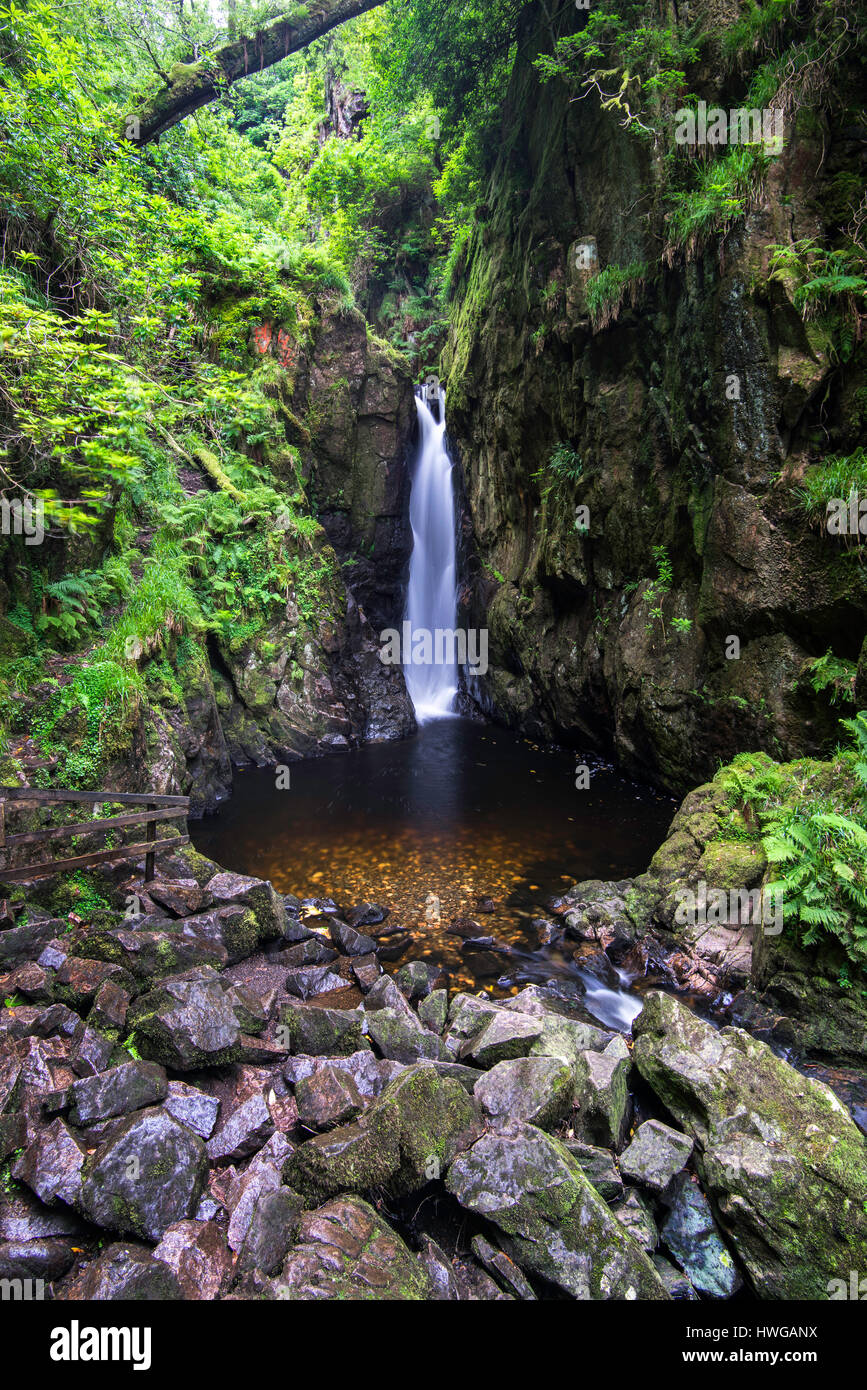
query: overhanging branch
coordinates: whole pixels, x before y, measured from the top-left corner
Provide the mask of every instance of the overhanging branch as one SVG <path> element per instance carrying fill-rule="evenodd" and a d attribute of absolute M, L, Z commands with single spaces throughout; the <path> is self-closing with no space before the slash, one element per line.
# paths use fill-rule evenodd
<path fill-rule="evenodd" d="M 188 115 L 214 100 L 238 80 L 263 70 L 304 47 L 333 28 L 381 4 L 384 0 L 319 0 L 296 17 L 273 19 L 253 36 L 229 41 L 201 60 L 188 64 L 178 63 L 171 68 L 166 86 L 127 117 L 124 134 L 136 145 L 146 146 Z"/>

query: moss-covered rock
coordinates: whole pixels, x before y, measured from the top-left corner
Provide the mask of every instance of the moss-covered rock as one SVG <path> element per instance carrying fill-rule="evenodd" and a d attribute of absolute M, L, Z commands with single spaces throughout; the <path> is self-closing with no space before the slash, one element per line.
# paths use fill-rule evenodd
<path fill-rule="evenodd" d="M 665 1300 L 668 1296 L 647 1255 L 610 1212 L 564 1144 L 531 1125 L 517 1124 L 506 1132 L 486 1134 L 453 1162 L 446 1179 L 447 1188 L 463 1206 L 499 1226 L 506 1251 L 519 1265 L 545 1279 L 575 1299 Z"/>
<path fill-rule="evenodd" d="M 829 1281 L 861 1266 L 867 1242 L 867 1143 L 830 1088 L 795 1071 L 766 1045 L 738 1028 L 714 1029 L 669 995 L 651 994 L 634 1026 L 634 1060 L 643 1077 L 696 1145 L 699 1172 L 721 1222 L 761 1299 L 827 1299 Z"/>

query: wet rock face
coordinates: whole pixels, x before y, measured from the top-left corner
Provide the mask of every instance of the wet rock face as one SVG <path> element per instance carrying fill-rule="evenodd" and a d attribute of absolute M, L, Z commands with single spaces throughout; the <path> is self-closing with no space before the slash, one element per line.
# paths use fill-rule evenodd
<path fill-rule="evenodd" d="M 646 1254 L 612 1215 L 565 1147 L 533 1126 L 517 1124 L 507 1132 L 483 1136 L 467 1153 L 458 1156 L 447 1174 L 447 1187 L 462 1205 L 495 1223 L 505 1236 L 505 1248 L 519 1264 L 557 1285 L 564 1292 L 579 1300 L 604 1298 L 665 1300 L 668 1296 Z"/>
<path fill-rule="evenodd" d="M 852 453 L 858 430 L 826 348 L 814 342 L 782 285 L 763 286 L 772 245 L 805 236 L 834 237 L 821 223 L 823 205 L 833 206 L 823 142 L 830 139 L 834 159 L 847 160 L 846 133 L 793 134 L 747 223 L 726 239 L 723 265 L 716 241 L 688 264 L 681 258 L 657 280 L 660 248 L 634 190 L 658 191 L 656 172 L 644 148 L 592 102 L 570 101 L 566 87 L 538 82 L 529 51 L 512 76 L 503 149 L 492 176 L 488 218 L 474 230 L 456 297 L 460 306 L 443 359 L 449 419 L 466 486 L 461 549 L 466 625 L 489 628 L 489 671 L 469 689 L 485 712 L 534 736 L 612 747 L 626 767 L 677 792 L 703 781 L 739 750 L 761 748 L 785 758 L 826 751 L 836 740 L 833 712 L 801 680 L 805 661 L 828 648 L 857 661 L 867 608 L 864 586 L 839 574 L 840 547 L 806 528 L 774 479 L 786 463 L 797 476 L 814 450 L 811 438 L 826 396 L 834 419 L 832 452 Z M 594 332 L 574 259 L 576 227 L 593 235 L 602 269 L 644 261 L 649 275 L 636 308 L 624 307 L 615 322 Z M 651 616 L 650 584 L 658 577 L 652 547 L 665 546 L 675 569 L 660 621 Z M 572 451 L 577 480 L 557 486 L 549 462 L 560 445 Z M 568 5 L 552 22 L 567 32 L 583 22 Z M 725 654 L 729 634 L 740 637 L 739 659 Z M 586 533 L 575 507 L 590 509 Z"/>
<path fill-rule="evenodd" d="M 281 1274 L 273 1283 L 273 1297 L 286 1299 L 424 1300 L 433 1296 L 432 1285 L 425 1270 L 394 1231 L 359 1197 L 348 1196 L 339 1198 L 302 1217 L 298 1243 L 288 1256 Z"/>
<path fill-rule="evenodd" d="M 82 1186 L 81 1206 L 88 1219 L 107 1229 L 157 1242 L 172 1223 L 192 1216 L 207 1174 L 207 1160 L 203 1141 L 163 1110 L 151 1109 L 136 1113 L 113 1128 L 94 1156 Z"/>
<path fill-rule="evenodd" d="M 398 621 L 402 615 L 404 586 L 412 542 L 409 520 L 409 462 L 416 421 L 412 382 L 406 369 L 386 346 L 373 341 L 358 314 L 324 317 L 311 358 L 303 408 L 313 423 L 310 453 L 312 464 L 311 493 L 328 538 L 341 560 L 354 559 L 349 583 L 354 595 L 377 634 Z"/>
<path fill-rule="evenodd" d="M 766 1046 L 738 1028 L 715 1030 L 670 996 L 652 993 L 635 1024 L 634 1059 L 639 1071 L 697 1146 L 697 1168 L 724 1228 L 761 1298 L 826 1299 L 829 1280 L 838 1277 L 841 1268 L 857 1268 L 867 1235 L 867 1144 L 834 1093 L 820 1083 L 799 1075 Z"/>

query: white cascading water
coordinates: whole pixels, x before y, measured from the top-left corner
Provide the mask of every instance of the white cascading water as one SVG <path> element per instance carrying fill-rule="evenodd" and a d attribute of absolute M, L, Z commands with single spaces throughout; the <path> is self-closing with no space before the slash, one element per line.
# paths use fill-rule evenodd
<path fill-rule="evenodd" d="M 445 444 L 445 394 L 439 389 L 439 421 L 421 395 L 415 398 L 421 436 L 412 478 L 410 508 L 413 547 L 410 559 L 406 617 L 411 633 L 428 632 L 433 642 L 435 630 L 454 631 L 457 617 L 455 521 L 451 462 Z M 457 661 L 412 662 L 412 649 L 404 642 L 403 657 L 406 685 L 419 722 L 451 716 L 458 688 Z"/>

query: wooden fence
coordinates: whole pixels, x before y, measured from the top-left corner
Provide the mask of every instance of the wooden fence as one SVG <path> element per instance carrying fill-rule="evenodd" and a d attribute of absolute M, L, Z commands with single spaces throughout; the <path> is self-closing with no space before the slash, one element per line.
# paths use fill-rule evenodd
<path fill-rule="evenodd" d="M 0 787 L 0 880 L 11 882 L 42 878 L 58 873 L 129 858 L 145 855 L 145 883 L 154 878 L 155 855 L 190 842 L 185 826 L 190 804 L 188 797 L 158 795 L 150 793 L 135 794 L 106 791 L 82 792 L 53 789 L 41 790 L 25 787 Z M 67 859 L 49 859 L 8 868 L 10 851 L 82 835 L 103 834 L 139 825 L 146 825 L 145 842 L 126 844 Z M 55 826 L 46 826 L 34 831 L 7 834 L 7 817 L 23 806 L 49 807 L 59 803 L 80 803 L 97 806 L 103 803 L 144 807 L 141 811 Z M 182 819 L 185 825 L 180 836 L 157 841 L 156 832 L 158 822 Z"/>

